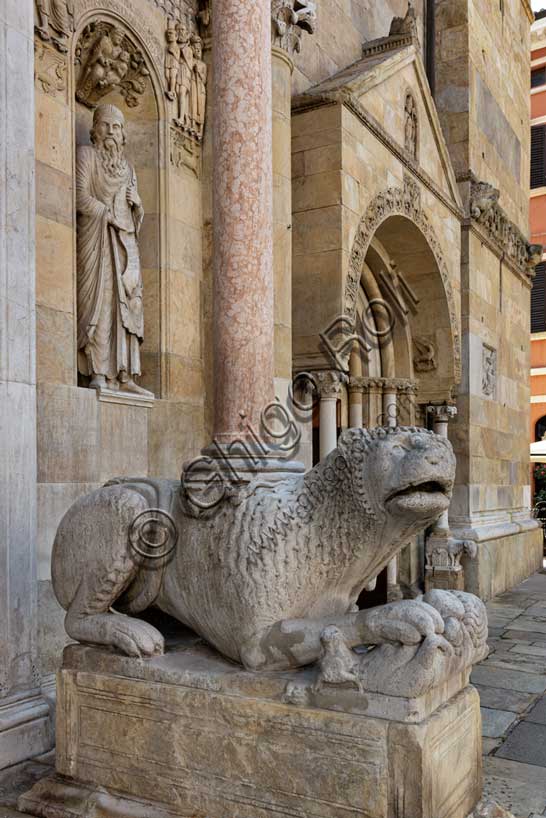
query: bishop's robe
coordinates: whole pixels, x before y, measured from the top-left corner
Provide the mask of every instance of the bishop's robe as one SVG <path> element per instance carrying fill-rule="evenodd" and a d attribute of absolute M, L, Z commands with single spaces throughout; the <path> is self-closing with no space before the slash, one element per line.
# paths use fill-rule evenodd
<path fill-rule="evenodd" d="M 137 181 L 134 169 L 126 161 L 120 173 L 110 174 L 104 168 L 98 151 L 92 145 L 78 148 L 76 170 L 78 350 L 78 369 L 84 375 L 103 375 L 109 379 L 125 378 L 141 374 L 139 346 L 143 339 L 142 279 L 137 239 L 144 213 L 141 207 L 133 207 L 127 203 L 127 192 L 130 187 L 136 191 Z"/>

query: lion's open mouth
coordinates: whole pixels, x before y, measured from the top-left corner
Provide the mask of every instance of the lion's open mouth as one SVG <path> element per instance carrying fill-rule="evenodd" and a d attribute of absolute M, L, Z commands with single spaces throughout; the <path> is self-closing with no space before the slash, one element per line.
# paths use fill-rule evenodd
<path fill-rule="evenodd" d="M 440 513 L 448 507 L 451 488 L 451 482 L 438 479 L 411 484 L 397 490 L 388 496 L 386 503 L 395 503 L 401 510 L 428 513 Z"/>

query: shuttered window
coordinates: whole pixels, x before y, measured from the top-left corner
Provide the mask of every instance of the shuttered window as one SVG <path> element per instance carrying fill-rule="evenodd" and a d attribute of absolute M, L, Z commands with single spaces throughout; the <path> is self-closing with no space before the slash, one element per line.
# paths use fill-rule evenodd
<path fill-rule="evenodd" d="M 536 88 L 541 86 L 546 85 L 546 65 L 531 71 L 531 88 Z"/>
<path fill-rule="evenodd" d="M 531 293 L 531 332 L 546 332 L 546 263 L 542 261 L 536 268 L 535 276 Z"/>
<path fill-rule="evenodd" d="M 539 125 L 531 128 L 531 188 L 536 188 L 546 185 L 546 125 Z"/>

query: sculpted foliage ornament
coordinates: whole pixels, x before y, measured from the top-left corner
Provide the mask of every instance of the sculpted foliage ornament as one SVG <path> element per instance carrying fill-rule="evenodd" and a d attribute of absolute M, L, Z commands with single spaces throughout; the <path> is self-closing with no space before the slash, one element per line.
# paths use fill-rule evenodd
<path fill-rule="evenodd" d="M 81 66 L 77 83 L 76 96 L 77 100 L 88 107 L 95 107 L 100 100 L 115 89 L 121 93 L 129 107 L 137 107 L 140 96 L 145 92 L 149 78 L 149 72 L 143 55 L 121 28 L 104 21 L 92 21 L 83 31 L 76 50 L 76 64 Z"/>
<path fill-rule="evenodd" d="M 52 562 L 53 585 L 60 604 L 68 611 L 64 626 L 75 641 L 108 645 L 135 657 L 164 652 L 163 637 L 156 628 L 134 617 L 153 605 L 187 625 L 227 657 L 251 670 L 287 670 L 321 660 L 322 684 L 352 684 L 396 695 L 418 695 L 486 655 L 487 623 L 483 603 L 470 595 L 440 595 L 359 611 L 356 603 L 362 590 L 414 535 L 431 525 L 449 505 L 455 474 L 455 459 L 449 441 L 422 428 L 352 429 L 342 434 L 337 448 L 309 473 L 268 484 L 259 478 L 228 493 L 215 508 L 197 508 L 183 482 L 128 478 L 117 480 L 77 501 L 61 521 L 54 544 Z M 129 532 L 148 509 L 160 509 L 178 531 L 178 545 L 168 560 L 136 559 L 128 544 Z M 363 644 L 380 646 L 359 662 L 349 649 Z M 162 543 L 169 536 L 160 523 L 145 535 Z"/>
<path fill-rule="evenodd" d="M 316 21 L 316 3 L 312 0 L 272 0 L 271 8 L 272 22 L 272 44 L 292 55 L 301 51 L 301 43 L 303 32 L 306 31 L 310 34 L 314 34 Z"/>

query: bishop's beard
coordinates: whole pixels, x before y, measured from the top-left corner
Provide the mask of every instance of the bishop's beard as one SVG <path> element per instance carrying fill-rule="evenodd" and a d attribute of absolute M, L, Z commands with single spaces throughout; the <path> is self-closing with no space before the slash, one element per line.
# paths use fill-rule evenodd
<path fill-rule="evenodd" d="M 96 147 L 102 167 L 109 176 L 120 177 L 125 173 L 127 165 L 123 151 L 123 147 L 112 140 L 108 140 L 107 142 L 103 142 Z"/>

